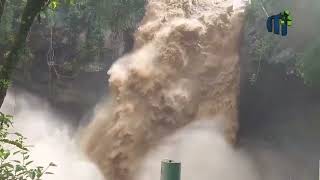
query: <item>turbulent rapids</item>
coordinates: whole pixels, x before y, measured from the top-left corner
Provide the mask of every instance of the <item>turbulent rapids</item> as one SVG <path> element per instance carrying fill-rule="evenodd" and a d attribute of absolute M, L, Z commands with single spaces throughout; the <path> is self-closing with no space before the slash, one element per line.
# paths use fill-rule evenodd
<path fill-rule="evenodd" d="M 86 130 L 83 140 L 85 151 L 89 156 L 100 168 L 107 179 L 116 180 L 130 180 L 147 152 L 160 143 L 161 139 L 170 135 L 179 129 L 194 121 L 205 119 L 219 122 L 219 131 L 223 132 L 226 142 L 235 143 L 238 126 L 237 117 L 237 97 L 239 93 L 239 37 L 243 18 L 243 14 L 233 7 L 233 1 L 227 0 L 149 0 L 146 10 L 146 14 L 135 35 L 135 47 L 133 52 L 119 59 L 108 72 L 110 76 L 109 83 L 112 92 L 109 101 L 100 111 L 94 120 Z"/>

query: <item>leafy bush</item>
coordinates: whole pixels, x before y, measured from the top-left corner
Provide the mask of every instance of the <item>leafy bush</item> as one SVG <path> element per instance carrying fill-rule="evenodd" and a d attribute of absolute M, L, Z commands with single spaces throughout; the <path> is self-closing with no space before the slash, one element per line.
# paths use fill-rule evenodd
<path fill-rule="evenodd" d="M 34 166 L 29 154 L 29 147 L 25 145 L 24 141 L 27 139 L 19 133 L 15 132 L 12 133 L 11 130 L 13 127 L 12 116 L 4 114 L 0 112 L 0 180 L 38 180 L 46 174 L 53 174 L 47 171 L 49 167 L 57 166 L 53 163 L 51 163 L 46 167 L 38 166 Z"/>

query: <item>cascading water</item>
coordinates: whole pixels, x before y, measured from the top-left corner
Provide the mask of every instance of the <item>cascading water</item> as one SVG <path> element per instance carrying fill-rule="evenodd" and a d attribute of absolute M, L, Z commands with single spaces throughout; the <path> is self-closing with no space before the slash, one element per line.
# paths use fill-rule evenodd
<path fill-rule="evenodd" d="M 134 51 L 118 60 L 109 71 L 111 94 L 106 102 L 98 107 L 94 121 L 80 132 L 82 147 L 91 160 L 96 163 L 97 167 L 84 156 L 78 145 L 78 136 L 66 126 L 67 118 L 55 115 L 42 100 L 29 97 L 24 91 L 15 95 L 10 91 L 0 111 L 14 115 L 14 127 L 28 138 L 28 144 L 34 145 L 31 155 L 36 164 L 44 165 L 52 161 L 59 165 L 53 170 L 54 175 L 43 177 L 48 180 L 147 180 L 160 178 L 160 160 L 169 158 L 182 161 L 182 180 L 192 180 L 196 179 L 207 180 L 217 179 L 230 180 L 253 180 L 314 179 L 314 174 L 305 163 L 301 163 L 301 158 L 288 153 L 279 151 L 261 141 L 253 142 L 241 137 L 241 142 L 234 147 L 238 128 L 237 113 L 237 97 L 239 93 L 239 39 L 243 16 L 242 9 L 243 1 L 219 0 L 149 0 L 145 16 L 135 35 L 136 41 Z M 287 131 L 278 121 L 275 126 L 279 129 Z M 299 144 L 286 147 L 298 151 Z M 256 127 L 259 122 L 254 121 L 248 131 Z M 306 147 L 300 153 L 305 154 L 310 152 Z M 304 120 L 304 114 L 299 111 L 297 114 L 302 114 Z M 268 136 L 273 132 L 266 132 Z M 278 113 L 273 111 L 267 113 Z M 292 133 L 297 129 L 293 128 Z"/>
<path fill-rule="evenodd" d="M 110 100 L 100 111 L 95 119 L 86 130 L 83 139 L 85 151 L 94 162 L 98 164 L 107 179 L 116 180 L 129 180 L 139 170 L 145 154 L 158 145 L 161 139 L 170 135 L 192 122 L 207 119 L 218 124 L 217 133 L 222 132 L 225 141 L 231 144 L 235 143 L 238 126 L 237 117 L 237 99 L 239 92 L 239 39 L 243 16 L 242 12 L 235 9 L 231 0 L 149 0 L 146 9 L 146 14 L 135 36 L 136 41 L 134 52 L 118 60 L 108 72 L 110 76 L 109 82 L 111 91 Z"/>
<path fill-rule="evenodd" d="M 55 174 L 53 175 L 47 175 L 42 178 L 46 180 L 103 180 L 103 177 L 96 166 L 88 160 L 78 147 L 77 138 L 76 134 L 72 131 L 66 122 L 70 121 L 64 117 L 53 112 L 51 108 L 44 100 L 31 95 L 24 91 L 20 91 L 17 93 L 11 89 L 6 97 L 3 105 L 0 110 L 4 113 L 10 114 L 14 116 L 14 130 L 22 134 L 28 138 L 26 142 L 27 145 L 32 145 L 30 153 L 32 159 L 35 165 L 45 166 L 52 162 L 53 162 L 59 166 L 48 169 Z"/>

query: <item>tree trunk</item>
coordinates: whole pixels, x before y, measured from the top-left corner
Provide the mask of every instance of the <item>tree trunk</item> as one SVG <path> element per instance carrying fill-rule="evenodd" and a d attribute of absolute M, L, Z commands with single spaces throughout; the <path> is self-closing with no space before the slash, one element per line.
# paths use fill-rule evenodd
<path fill-rule="evenodd" d="M 7 0 L 0 0 L 0 24 L 1 22 L 1 21 L 4 9 L 6 1 Z"/>
<path fill-rule="evenodd" d="M 26 42 L 26 39 L 30 30 L 32 24 L 35 18 L 46 4 L 48 0 L 28 0 L 21 19 L 21 23 L 19 31 L 15 38 L 15 40 L 13 46 L 4 63 L 0 73 L 0 79 L 9 81 L 13 71 L 19 60 L 19 52 L 24 46 Z M 4 88 L 0 88 L 0 107 L 2 106 L 4 99 L 6 95 L 7 89 L 5 86 Z"/>

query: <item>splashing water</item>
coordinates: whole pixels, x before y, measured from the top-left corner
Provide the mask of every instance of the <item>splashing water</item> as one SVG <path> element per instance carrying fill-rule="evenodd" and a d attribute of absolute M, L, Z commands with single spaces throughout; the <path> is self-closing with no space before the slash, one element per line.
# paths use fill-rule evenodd
<path fill-rule="evenodd" d="M 69 122 L 64 118 L 59 116 L 50 111 L 50 107 L 42 100 L 24 92 L 20 94 L 14 95 L 11 91 L 6 97 L 5 101 L 1 109 L 2 112 L 13 115 L 14 117 L 14 130 L 21 133 L 28 138 L 26 143 L 32 145 L 31 152 L 31 158 L 36 165 L 46 166 L 51 162 L 53 162 L 59 166 L 49 169 L 55 174 L 45 176 L 44 179 L 49 180 L 102 180 L 104 179 L 94 164 L 88 161 L 85 156 L 81 152 L 76 140 L 70 131 L 65 122 Z"/>
<path fill-rule="evenodd" d="M 88 161 L 79 148 L 76 137 L 65 124 L 65 119 L 49 111 L 49 107 L 42 101 L 33 97 L 22 95 L 16 96 L 17 105 L 21 107 L 16 112 L 9 107 L 15 102 L 11 93 L 6 97 L 5 103 L 1 110 L 15 116 L 15 128 L 29 138 L 29 143 L 35 145 L 31 154 L 36 164 L 47 164 L 52 161 L 60 166 L 52 170 L 55 174 L 44 179 L 51 180 L 148 180 L 160 177 L 160 161 L 167 158 L 182 161 L 182 180 L 192 180 L 196 179 L 207 180 L 217 179 L 230 180 L 280 180 L 289 178 L 293 171 L 301 171 L 291 167 L 294 161 L 286 161 L 281 155 L 276 156 L 273 152 L 264 147 L 257 149 L 258 157 L 263 162 L 257 166 L 252 154 L 248 154 L 247 150 L 234 147 L 238 127 L 237 116 L 237 98 L 239 91 L 239 72 L 238 43 L 243 17 L 243 8 L 246 3 L 240 0 L 233 1 L 229 0 L 149 0 L 145 17 L 135 35 L 136 39 L 135 50 L 117 61 L 109 71 L 110 77 L 109 81 L 112 92 L 109 100 L 104 104 L 98 107 L 94 121 L 83 131 L 82 144 L 84 149 L 91 159 L 98 165 L 104 176 L 102 176 L 94 164 Z M 263 174 L 258 170 L 263 168 Z"/>
<path fill-rule="evenodd" d="M 210 180 L 214 179 L 235 180 L 233 179 L 242 180 L 261 180 L 261 178 L 255 167 L 253 160 L 243 149 L 239 149 L 235 150 L 232 146 L 225 141 L 221 133 L 218 133 L 219 128 L 215 122 L 223 117 L 217 117 L 214 119 L 197 121 L 178 131 L 172 136 L 163 140 L 160 145 L 155 148 L 148 153 L 141 168 L 140 172 L 136 175 L 136 179 L 143 180 L 147 180 L 154 179 L 154 177 L 160 177 L 160 161 L 165 158 L 172 159 L 177 159 L 182 161 L 182 180 L 190 180 L 199 179 Z"/>
<path fill-rule="evenodd" d="M 177 129 L 182 128 L 192 122 L 202 119 L 210 119 L 220 125 L 218 131 L 222 133 L 226 144 L 235 142 L 238 127 L 237 116 L 237 98 L 239 91 L 239 63 L 238 46 L 243 14 L 237 10 L 241 6 L 233 7 L 233 0 L 149 0 L 146 9 L 146 14 L 135 36 L 135 45 L 134 52 L 119 59 L 108 72 L 110 76 L 109 82 L 112 92 L 108 105 L 100 109 L 97 116 L 88 128 L 83 138 L 83 147 L 91 159 L 96 162 L 107 178 L 113 180 L 129 180 L 139 169 L 145 155 L 151 149 L 160 143 L 161 139 L 174 133 Z M 223 121 L 216 121 L 217 117 L 222 117 Z"/>

